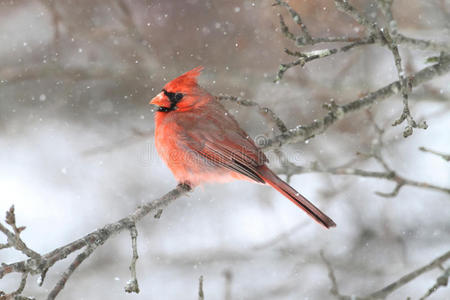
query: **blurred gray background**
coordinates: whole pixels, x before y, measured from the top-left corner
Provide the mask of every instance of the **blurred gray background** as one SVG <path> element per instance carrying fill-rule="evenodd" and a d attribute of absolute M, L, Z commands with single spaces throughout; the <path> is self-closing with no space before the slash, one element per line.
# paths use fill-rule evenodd
<path fill-rule="evenodd" d="M 17 1 L 0 1 L 0 213 L 15 204 L 18 224 L 28 226 L 21 236 L 33 250 L 45 253 L 76 239 L 93 230 L 127 215 L 141 203 L 161 196 L 176 185 L 173 176 L 157 156 L 153 142 L 153 114 L 148 102 L 169 80 L 198 65 L 206 67 L 199 83 L 215 95 L 222 93 L 248 98 L 272 109 L 291 127 L 322 118 L 326 112 L 321 105 L 333 99 L 339 104 L 348 103 L 397 79 L 392 53 L 378 46 L 366 46 L 289 70 L 279 84 L 272 83 L 280 64 L 292 61 L 283 51 L 284 47 L 296 48 L 281 34 L 277 14 L 281 12 L 294 32 L 300 32 L 285 10 L 265 1 L 124 1 Z M 450 248 L 450 194 L 405 186 L 395 198 L 375 196 L 374 191 L 390 192 L 396 184 L 382 179 L 311 173 L 293 176 L 290 183 L 333 218 L 339 226 L 326 231 L 270 187 L 241 182 L 203 186 L 166 208 L 159 221 L 149 216 L 138 224 L 138 277 L 141 290 L 139 294 L 126 294 L 123 289 L 130 276 L 128 268 L 131 257 L 130 237 L 126 231 L 111 239 L 78 268 L 60 295 L 61 299 L 197 299 L 198 277 L 203 274 L 205 299 L 329 299 L 331 285 L 326 267 L 319 254 L 322 249 L 334 267 L 341 293 L 363 295 L 376 290 L 434 259 Z M 410 102 L 413 116 L 430 124 L 428 130 L 416 130 L 407 140 L 402 137 L 403 126 L 390 126 L 402 111 L 401 97 L 393 97 L 372 107 L 371 114 L 379 126 L 385 129 L 383 155 L 391 167 L 404 177 L 445 187 L 450 187 L 450 165 L 437 156 L 418 151 L 420 145 L 450 153 L 450 87 L 448 74 L 415 89 Z M 305 166 L 315 162 L 327 167 L 339 166 L 358 158 L 357 152 L 368 152 L 378 138 L 367 112 L 363 110 L 349 116 L 309 142 L 286 145 L 281 148 L 291 162 Z M 450 35 L 450 4 L 448 0 L 395 0 L 394 13 L 400 31 L 411 36 L 447 42 Z M 289 3 L 301 13 L 313 36 L 334 36 L 358 34 L 359 29 L 349 17 L 337 11 L 332 0 L 308 1 L 296 0 Z M 251 136 L 275 134 L 255 109 L 226 104 Z M 392 299 L 418 298 L 433 285 L 440 272 L 436 270 L 422 276 L 393 294 Z M 38 287 L 35 276 L 30 279 L 24 294 L 44 299 L 68 264 L 68 259 L 50 269 L 43 287 Z M 400 48 L 407 74 L 411 74 L 426 66 L 425 59 L 437 53 Z M 14 274 L 0 280 L 0 290 L 15 290 L 21 276 Z M 0 250 L 0 262 L 10 263 L 25 258 L 14 250 Z M 372 1 L 352 1 L 364 14 L 375 15 L 377 10 Z M 358 163 L 360 169 L 383 171 L 375 161 L 369 160 Z M 450 299 L 449 288 L 440 290 L 429 299 Z M 279 168 L 278 156 L 268 152 L 272 167 Z M 306 49 L 329 48 L 326 44 Z"/>

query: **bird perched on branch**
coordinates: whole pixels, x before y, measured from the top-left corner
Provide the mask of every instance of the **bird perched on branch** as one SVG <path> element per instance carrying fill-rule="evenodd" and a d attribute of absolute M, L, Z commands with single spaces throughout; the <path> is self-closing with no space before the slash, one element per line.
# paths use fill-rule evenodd
<path fill-rule="evenodd" d="M 266 156 L 226 110 L 212 95 L 198 85 L 197 79 L 203 68 L 197 67 L 174 79 L 165 85 L 161 92 L 153 98 L 150 102 L 158 107 L 155 117 L 155 141 L 157 152 L 170 169 L 180 184 L 192 187 L 208 182 L 225 182 L 236 179 L 241 179 L 270 185 L 302 209 L 315 220 L 327 228 L 335 226 L 334 222 L 292 187 L 282 180 L 268 168 Z"/>

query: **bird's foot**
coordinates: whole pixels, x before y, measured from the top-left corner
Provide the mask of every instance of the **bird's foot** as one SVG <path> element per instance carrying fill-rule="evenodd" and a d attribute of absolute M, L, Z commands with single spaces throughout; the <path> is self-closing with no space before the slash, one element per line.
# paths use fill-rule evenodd
<path fill-rule="evenodd" d="M 192 187 L 189 182 L 182 182 L 184 183 L 180 183 L 176 186 L 183 189 L 187 191 L 191 191 L 192 189 Z"/>

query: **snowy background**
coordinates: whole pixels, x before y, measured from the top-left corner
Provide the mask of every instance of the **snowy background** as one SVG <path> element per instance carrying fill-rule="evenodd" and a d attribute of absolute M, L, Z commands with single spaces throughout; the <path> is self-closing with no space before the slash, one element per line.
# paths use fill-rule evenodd
<path fill-rule="evenodd" d="M 279 84 L 272 83 L 280 64 L 292 60 L 282 52 L 285 47 L 294 48 L 280 33 L 277 13 L 282 12 L 288 24 L 298 32 L 285 10 L 271 6 L 272 1 L 123 1 L 125 8 L 114 1 L 0 1 L 0 214 L 15 204 L 18 225 L 28 226 L 21 236 L 33 250 L 45 253 L 76 239 L 93 230 L 127 215 L 141 203 L 161 196 L 176 185 L 173 176 L 157 156 L 153 141 L 153 113 L 147 103 L 167 81 L 200 64 L 206 68 L 199 82 L 213 94 L 224 93 L 247 98 L 271 108 L 291 127 L 322 118 L 326 112 L 320 105 L 333 99 L 342 105 L 398 79 L 391 53 L 378 46 L 367 46 L 289 70 Z M 77 269 L 60 295 L 62 299 L 197 299 L 198 279 L 203 274 L 205 299 L 329 299 L 331 285 L 326 267 L 319 254 L 322 249 L 334 267 L 341 293 L 363 295 L 374 291 L 429 262 L 450 249 L 450 194 L 406 186 L 395 198 L 378 197 L 374 191 L 390 192 L 396 184 L 382 179 L 312 173 L 293 176 L 290 183 L 334 219 L 338 226 L 331 230 L 323 229 L 281 195 L 265 186 L 242 182 L 203 186 L 172 203 L 157 220 L 149 216 L 138 224 L 138 276 L 141 292 L 129 295 L 124 292 L 131 255 L 130 238 L 127 232 L 110 239 Z M 419 151 L 420 145 L 450 153 L 450 76 L 443 76 L 413 91 L 411 106 L 414 117 L 429 124 L 428 130 L 416 130 L 407 140 L 402 137 L 403 126 L 392 127 L 391 123 L 401 114 L 401 99 L 396 96 L 374 106 L 371 111 L 378 125 L 385 129 L 383 155 L 392 168 L 404 177 L 450 188 L 450 165 L 437 156 Z M 357 157 L 357 152 L 368 152 L 378 135 L 364 110 L 347 117 L 307 143 L 287 144 L 281 148 L 293 163 L 306 166 L 315 161 L 327 167 L 339 166 Z M 450 3 L 446 1 L 397 0 L 393 9 L 400 31 L 418 37 L 447 42 L 450 35 Z M 331 36 L 357 33 L 350 18 L 336 11 L 333 1 L 290 1 L 302 16 L 314 36 Z M 272 130 L 254 109 L 229 105 L 229 109 L 251 135 L 272 134 Z M 436 270 L 422 276 L 393 294 L 391 299 L 420 298 L 441 273 Z M 50 269 L 43 287 L 38 287 L 35 276 L 30 280 L 24 293 L 43 300 L 68 265 L 68 259 Z M 401 49 L 407 73 L 413 73 L 426 66 L 425 59 L 438 53 Z M 0 279 L 0 290 L 10 291 L 16 289 L 20 276 L 16 274 Z M 0 250 L 0 262 L 10 263 L 25 258 L 14 250 Z M 376 13 L 373 1 L 351 1 L 367 14 Z M 381 171 L 380 166 L 370 160 L 358 164 L 361 169 Z M 440 290 L 430 299 L 450 299 L 449 288 Z M 273 168 L 278 166 L 276 156 L 269 152 Z"/>

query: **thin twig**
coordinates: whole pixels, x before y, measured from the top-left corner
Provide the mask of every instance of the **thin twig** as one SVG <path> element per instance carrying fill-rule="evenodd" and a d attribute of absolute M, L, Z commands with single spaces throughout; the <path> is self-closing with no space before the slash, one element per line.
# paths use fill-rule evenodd
<path fill-rule="evenodd" d="M 405 128 L 403 134 L 405 138 L 413 134 L 413 128 L 418 128 L 427 129 L 428 126 L 425 121 L 418 123 L 412 118 L 410 111 L 408 101 L 409 83 L 406 78 L 402 65 L 402 60 L 398 49 L 398 45 L 391 35 L 392 33 L 395 37 L 397 33 L 396 24 L 392 16 L 391 8 L 392 4 L 392 0 L 379 0 L 378 3 L 388 20 L 388 24 L 387 28 L 381 28 L 375 23 L 368 20 L 364 15 L 360 14 L 356 8 L 349 4 L 347 0 L 335 0 L 336 7 L 353 18 L 359 23 L 369 29 L 370 35 L 381 41 L 382 45 L 386 45 L 393 54 L 400 84 L 400 89 L 403 100 L 403 110 L 401 116 L 391 125 L 395 126 L 400 125 L 405 120 L 409 123 Z M 390 28 L 395 27 L 394 31 Z"/>
<path fill-rule="evenodd" d="M 19 286 L 17 290 L 12 294 L 15 295 L 20 295 L 23 291 L 26 285 L 26 282 L 28 277 L 28 273 L 22 273 L 21 281 Z"/>
<path fill-rule="evenodd" d="M 344 295 L 340 294 L 335 274 L 330 262 L 326 259 L 322 252 L 321 255 L 324 262 L 327 267 L 330 280 L 332 284 L 331 293 L 340 300 L 375 300 L 384 299 L 398 289 L 402 287 L 423 274 L 438 267 L 446 261 L 450 259 L 450 250 L 426 265 L 418 269 L 411 272 L 385 287 L 366 296 Z"/>
<path fill-rule="evenodd" d="M 381 11 L 386 18 L 387 28 L 388 26 L 389 30 L 393 36 L 397 36 L 397 23 L 393 16 L 392 9 L 392 5 L 394 0 L 378 0 L 378 6 Z"/>
<path fill-rule="evenodd" d="M 291 68 L 298 65 L 303 66 L 307 63 L 312 61 L 318 59 L 324 58 L 338 53 L 345 52 L 355 47 L 374 43 L 374 39 L 371 37 L 360 39 L 347 45 L 339 48 L 323 49 L 306 52 L 292 51 L 286 48 L 285 51 L 289 56 L 299 57 L 298 59 L 292 62 L 285 64 L 281 64 L 274 82 L 279 82 L 283 77 L 285 72 Z"/>
<path fill-rule="evenodd" d="M 239 97 L 227 95 L 221 95 L 215 97 L 217 100 L 221 101 L 225 100 L 234 102 L 241 106 L 252 107 L 257 107 L 259 113 L 263 116 L 270 122 L 274 124 L 280 131 L 282 134 L 288 130 L 283 120 L 274 113 L 270 108 L 262 106 L 258 103 L 248 99 L 243 99 Z"/>
<path fill-rule="evenodd" d="M 359 13 L 357 9 L 348 3 L 348 0 L 335 0 L 335 5 L 337 9 L 345 13 L 350 16 L 358 23 L 368 29 L 369 33 L 372 35 L 378 35 L 378 29 L 376 25 L 372 22 L 369 21 L 364 15 Z"/>
<path fill-rule="evenodd" d="M 435 259 L 431 262 L 420 268 L 407 274 L 394 282 L 383 288 L 377 291 L 370 294 L 369 297 L 377 299 L 377 298 L 384 299 L 385 297 L 406 284 L 420 276 L 424 273 L 436 268 L 446 261 L 450 259 L 450 251 L 447 252 Z"/>
<path fill-rule="evenodd" d="M 298 166 L 291 163 L 288 170 L 283 169 L 275 169 L 276 173 L 283 174 L 286 172 L 292 176 L 294 174 L 308 173 L 315 172 L 332 174 L 337 175 L 347 175 L 383 179 L 395 182 L 396 184 L 392 192 L 387 193 L 379 192 L 374 192 L 378 195 L 384 197 L 393 197 L 397 196 L 401 188 L 405 186 L 410 186 L 433 190 L 450 194 L 450 188 L 443 187 L 424 182 L 417 181 L 409 179 L 397 174 L 395 171 L 390 170 L 381 172 L 377 171 L 368 171 L 356 168 L 341 166 L 343 167 L 323 167 L 316 163 L 312 163 L 309 167 Z"/>
<path fill-rule="evenodd" d="M 432 294 L 437 291 L 440 287 L 445 287 L 448 285 L 448 281 L 450 276 L 450 268 L 447 268 L 443 273 L 443 274 L 436 279 L 436 283 L 418 300 L 423 300 L 427 298 Z"/>
<path fill-rule="evenodd" d="M 204 300 L 205 298 L 204 299 L 203 284 L 203 277 L 202 274 L 199 278 L 198 295 L 198 300 Z"/>
<path fill-rule="evenodd" d="M 393 126 L 399 125 L 406 120 L 408 124 L 405 128 L 403 135 L 405 138 L 413 134 L 413 128 L 418 128 L 427 129 L 428 127 L 427 123 L 424 121 L 417 123 L 413 118 L 410 111 L 409 106 L 408 100 L 409 88 L 409 84 L 406 78 L 402 65 L 402 61 L 397 44 L 393 40 L 388 31 L 382 31 L 387 43 L 389 48 L 393 54 L 396 68 L 401 86 L 401 93 L 403 100 L 403 109 L 402 113 L 398 119 L 394 121 Z"/>
<path fill-rule="evenodd" d="M 446 52 L 450 52 L 450 44 L 448 43 L 441 43 L 427 40 L 412 38 L 406 36 L 402 34 L 398 33 L 395 38 L 396 42 L 400 44 L 402 44 L 413 47 L 418 49 L 430 51 L 435 51 L 439 52 L 443 51 Z"/>
<path fill-rule="evenodd" d="M 26 285 L 26 282 L 28 277 L 28 273 L 26 272 L 24 273 L 22 273 L 21 280 L 18 288 L 13 292 L 9 294 L 5 294 L 4 292 L 0 291 L 0 300 L 20 300 L 24 299 L 34 300 L 34 298 L 30 298 L 21 296 L 21 294 L 23 291 Z"/>
<path fill-rule="evenodd" d="M 136 227 L 135 223 L 131 224 L 129 229 L 132 242 L 132 250 L 133 254 L 131 263 L 129 268 L 131 273 L 131 278 L 127 283 L 125 287 L 125 291 L 128 293 L 138 293 L 140 292 L 136 273 L 136 263 L 138 258 L 137 245 L 137 237 L 138 233 Z"/>
<path fill-rule="evenodd" d="M 293 33 L 291 32 L 290 32 L 289 28 L 286 24 L 282 15 L 279 12 L 278 17 L 279 15 L 279 20 L 282 33 L 289 39 L 296 41 L 297 39 Z"/>
<path fill-rule="evenodd" d="M 450 188 L 446 188 L 438 186 L 425 182 L 420 182 L 406 178 L 398 174 L 388 165 L 381 152 L 384 145 L 383 139 L 384 131 L 374 121 L 370 113 L 369 112 L 369 117 L 373 123 L 377 134 L 376 143 L 373 143 L 370 152 L 371 153 L 363 154 L 365 159 L 373 158 L 377 162 L 378 162 L 385 171 L 368 171 L 352 167 L 351 168 L 352 162 L 350 162 L 338 167 L 323 167 L 316 162 L 312 163 L 309 167 L 298 166 L 285 159 L 282 159 L 282 168 L 276 171 L 277 173 L 286 174 L 288 178 L 295 174 L 298 174 L 312 172 L 318 172 L 339 175 L 348 175 L 372 178 L 376 178 L 383 179 L 395 182 L 396 184 L 393 190 L 388 193 L 376 191 L 376 194 L 383 197 L 396 197 L 403 186 L 411 186 L 438 191 L 450 194 Z M 336 104 L 332 102 L 328 105 L 329 109 L 333 110 Z"/>
<path fill-rule="evenodd" d="M 61 291 L 64 287 L 67 281 L 73 273 L 81 264 L 84 260 L 90 256 L 95 249 L 97 247 L 93 244 L 92 244 L 88 246 L 87 246 L 85 250 L 77 256 L 67 269 L 62 275 L 60 279 L 57 283 L 53 289 L 49 294 L 47 298 L 47 300 L 52 300 L 56 298 L 56 297 Z"/>
<path fill-rule="evenodd" d="M 325 257 L 324 252 L 322 249 L 320 252 L 320 255 L 328 270 L 328 276 L 331 282 L 332 286 L 330 289 L 330 293 L 338 298 L 341 298 L 342 296 L 339 292 L 339 290 L 336 277 L 332 266 L 328 259 Z"/>
<path fill-rule="evenodd" d="M 274 6 L 282 6 L 286 7 L 292 18 L 300 28 L 301 32 L 302 32 L 304 39 L 307 43 L 312 41 L 312 38 L 307 28 L 307 27 L 302 20 L 299 14 L 286 2 L 280 0 L 276 0 Z"/>
<path fill-rule="evenodd" d="M 7 239 L 7 244 L 2 244 L 2 248 L 14 247 L 15 249 L 20 251 L 28 257 L 36 259 L 40 259 L 40 255 L 36 252 L 29 248 L 23 241 L 20 236 L 20 234 L 26 227 L 17 227 L 16 222 L 15 212 L 14 205 L 12 205 L 6 214 L 5 222 L 13 229 L 13 233 L 9 230 L 3 225 L 0 222 L 0 231 L 6 235 Z"/>
<path fill-rule="evenodd" d="M 419 150 L 425 152 L 431 153 L 440 157 L 445 160 L 445 161 L 450 162 L 450 154 L 447 154 L 440 152 L 424 147 L 420 147 Z"/>

